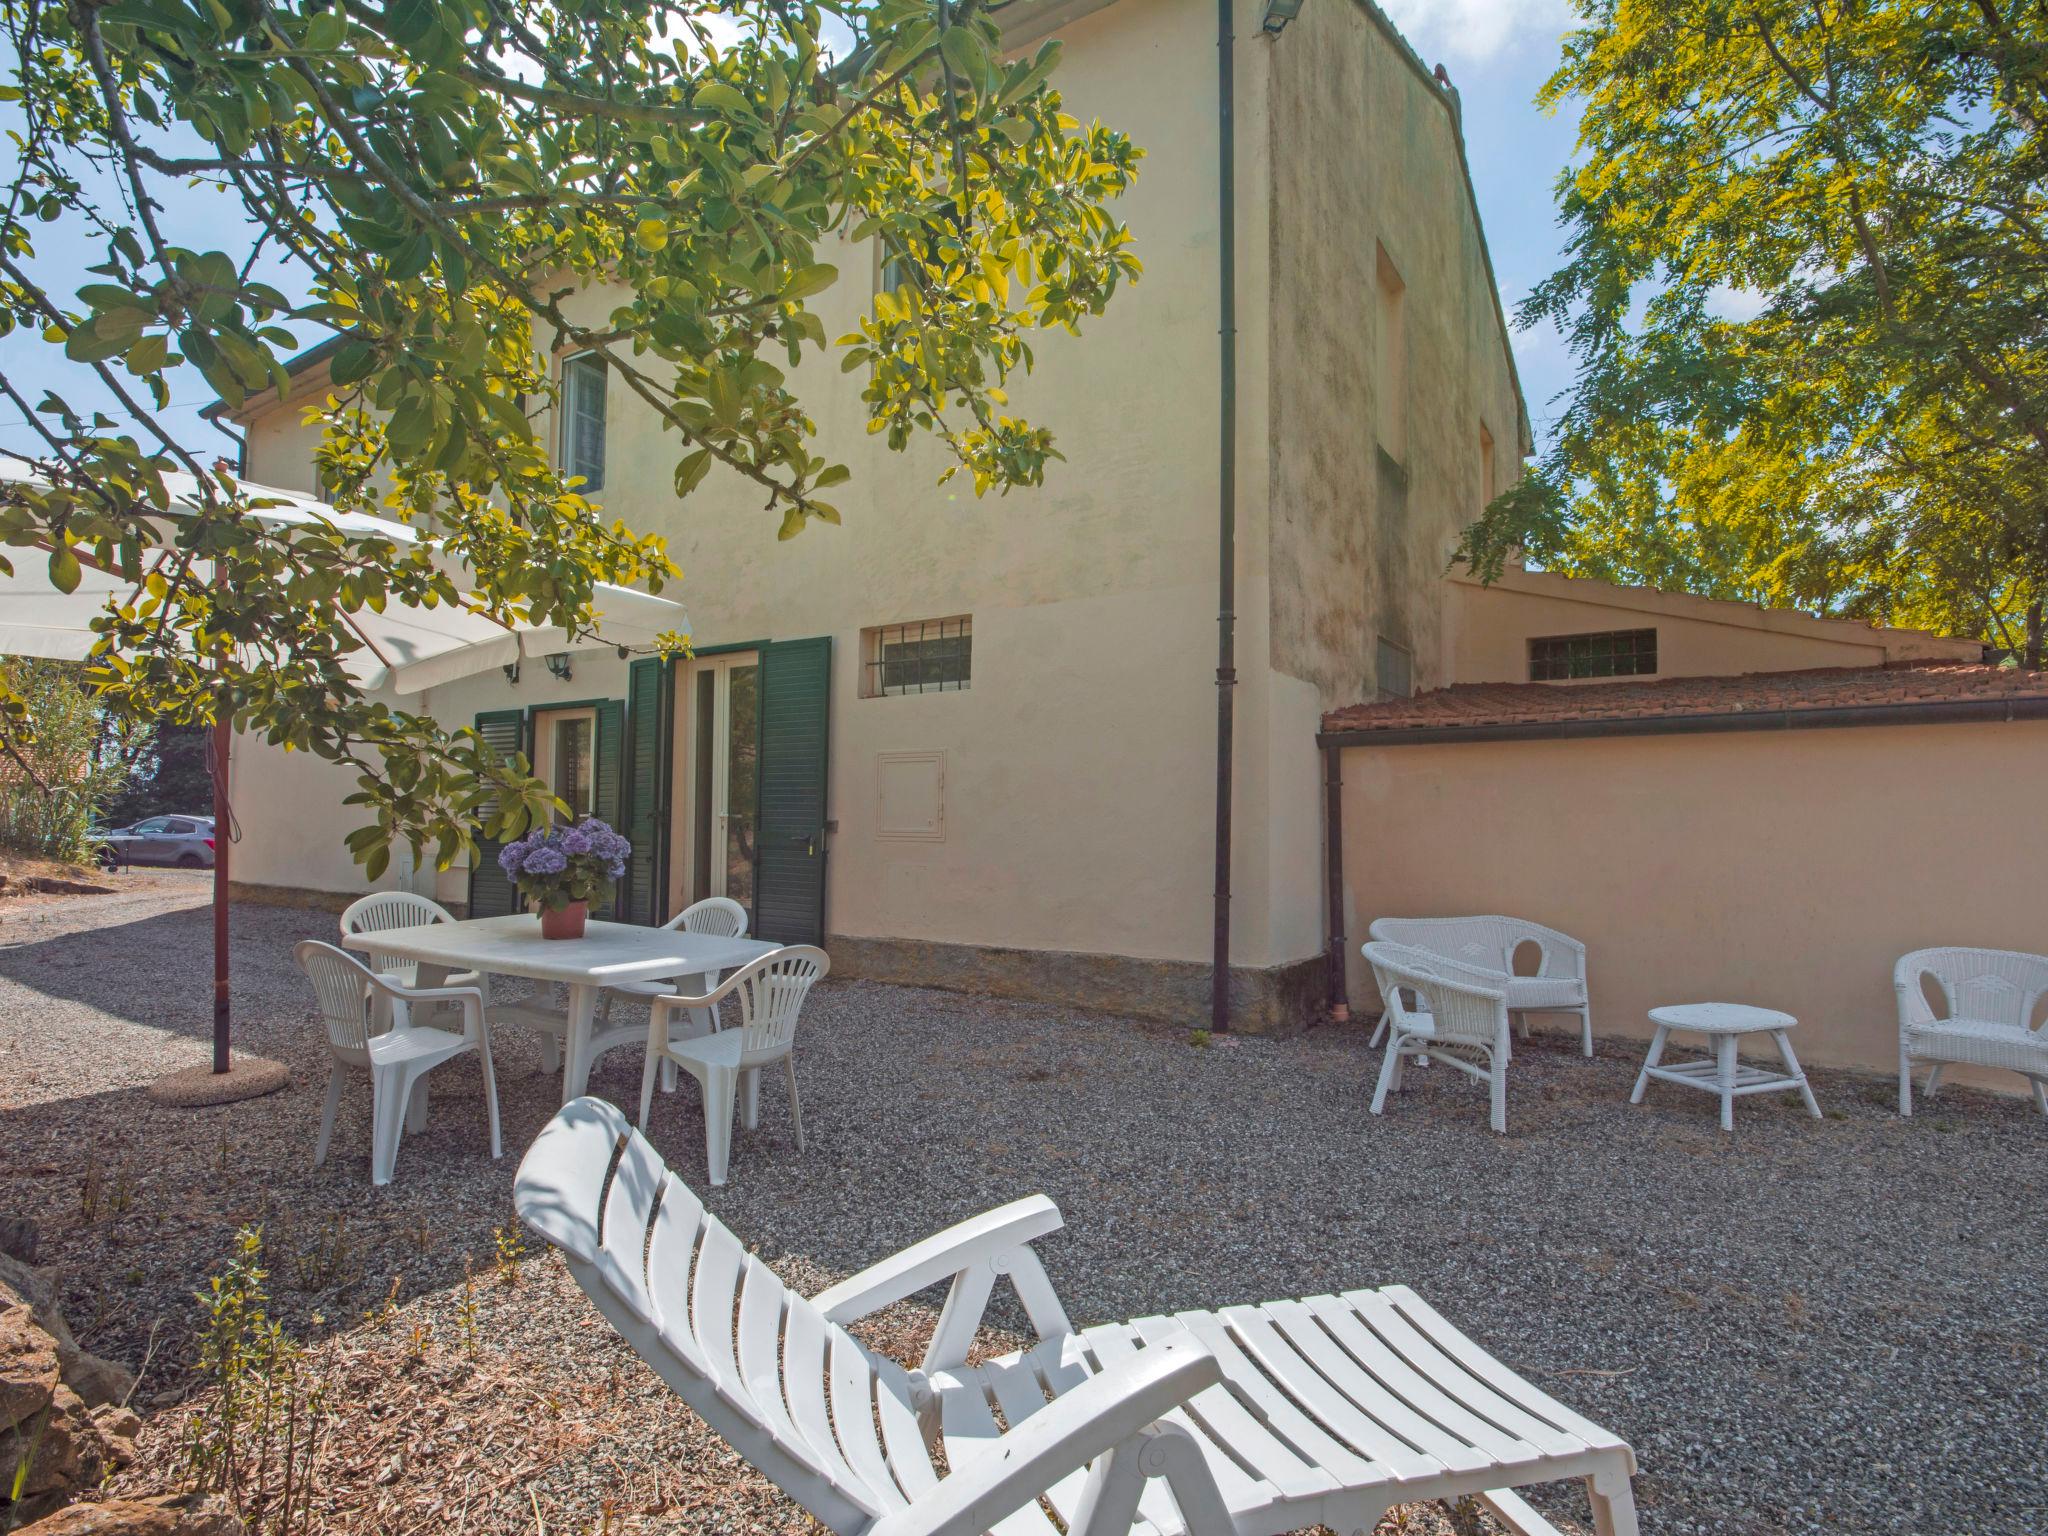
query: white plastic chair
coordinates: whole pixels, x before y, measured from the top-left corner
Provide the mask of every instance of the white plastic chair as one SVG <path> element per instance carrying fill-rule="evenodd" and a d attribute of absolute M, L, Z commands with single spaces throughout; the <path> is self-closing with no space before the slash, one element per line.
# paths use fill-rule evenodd
<path fill-rule="evenodd" d="M 748 927 L 747 910 L 738 902 L 726 897 L 709 897 L 691 905 L 661 926 L 665 930 L 724 937 L 745 937 Z M 606 989 L 606 1005 L 608 1010 L 614 995 L 648 1001 L 673 994 L 673 986 L 667 981 L 655 979 L 621 982 Z M 699 1020 L 705 1030 L 715 1027 L 709 1020 Z"/>
<path fill-rule="evenodd" d="M 2048 988 L 2048 957 L 2024 952 L 1950 947 L 1924 949 L 1904 955 L 1895 966 L 1894 981 L 1900 1020 L 1899 1112 L 1904 1116 L 1912 1115 L 1912 1066 L 1917 1062 L 1933 1063 L 1923 1093 L 1933 1097 L 1945 1064 L 1958 1063 L 2015 1071 L 2029 1078 L 2037 1108 L 2048 1113 L 2048 1022 L 2032 1027 L 2037 1005 Z M 1926 996 L 1926 978 L 1932 978 L 1944 1000 L 1946 1012 L 1938 1017 Z"/>
<path fill-rule="evenodd" d="M 543 1065 L 550 1074 L 560 1070 L 561 1042 L 567 1031 L 566 1010 L 532 1000 L 494 1003 L 489 976 L 472 971 L 446 976 L 444 986 L 477 987 L 482 993 L 487 1014 L 495 1025 L 531 1028 L 542 1036 Z M 451 912 L 428 898 L 408 891 L 375 892 L 353 902 L 341 915 L 340 924 L 344 935 L 456 921 Z M 417 984 L 419 965 L 416 960 L 373 952 L 369 956 L 378 973 L 407 988 Z"/>
<path fill-rule="evenodd" d="M 1556 1536 L 1556 1530 L 1515 1490 L 1564 1478 L 1584 1480 L 1600 1536 L 1637 1536 L 1630 1446 L 1511 1371 L 1404 1285 L 1073 1327 L 1037 1246 L 1063 1224 L 1057 1207 L 1042 1194 L 1015 1201 L 932 1235 L 811 1298 L 793 1291 L 681 1182 L 615 1106 L 586 1096 L 561 1109 L 523 1157 L 513 1193 L 521 1219 L 564 1254 L 570 1273 L 617 1332 L 736 1452 L 837 1536 L 1180 1536 L 1264 1536 L 1324 1525 L 1339 1533 L 1371 1532 L 1392 1505 L 1474 1497 L 1519 1536 Z M 946 1301 L 919 1368 L 912 1370 L 864 1347 L 848 1326 L 930 1287 L 946 1287 Z M 1007 1279 L 1036 1338 L 1023 1350 L 968 1363 L 986 1306 Z"/>
<path fill-rule="evenodd" d="M 325 1162 L 339 1108 L 345 1076 L 352 1071 L 366 1072 L 370 1079 L 373 1115 L 372 1177 L 377 1186 L 390 1183 L 402 1132 L 424 1130 L 428 1107 L 427 1074 L 442 1063 L 473 1050 L 480 1053 L 493 1159 L 502 1156 L 499 1110 L 482 990 L 476 987 L 407 987 L 393 982 L 352 955 L 322 941 L 304 940 L 294 948 L 294 958 L 313 984 L 328 1034 L 331 1061 L 314 1166 Z M 408 1022 L 413 1004 L 455 1004 L 464 1020 L 461 1034 Z M 370 1025 L 379 996 L 396 1005 L 387 1010 L 391 1026 L 379 1032 Z"/>
<path fill-rule="evenodd" d="M 1496 1133 L 1505 1134 L 1507 1068 L 1511 1058 L 1507 996 L 1489 972 L 1453 965 L 1438 955 L 1401 945 L 1377 942 L 1362 946 L 1385 1004 L 1386 1051 L 1370 1111 L 1381 1115 L 1388 1093 L 1401 1087 L 1403 1061 L 1412 1056 L 1420 1062 L 1439 1061 L 1489 1084 L 1491 1103 L 1490 1125 Z"/>
<path fill-rule="evenodd" d="M 427 897 L 404 891 L 373 892 L 351 903 L 340 916 L 340 930 L 345 936 L 456 921 L 449 911 Z M 410 987 L 418 984 L 418 961 L 403 957 L 371 952 L 370 961 L 379 974 L 400 985 Z M 476 986 L 482 981 L 475 972 L 446 977 L 446 986 Z"/>
<path fill-rule="evenodd" d="M 660 926 L 665 930 L 724 937 L 745 937 L 748 925 L 746 908 L 727 897 L 708 897 L 691 905 Z M 604 1018 L 608 1024 L 615 997 L 625 997 L 644 1004 L 675 992 L 674 978 L 620 982 L 605 989 L 603 998 Z M 716 1012 L 698 1011 L 689 1016 L 693 1033 L 708 1034 L 717 1028 Z M 673 1092 L 677 1082 L 674 1065 L 665 1063 L 661 1075 L 663 1092 Z"/>
<path fill-rule="evenodd" d="M 1489 984 L 1506 992 L 1510 1014 L 1519 1016 L 1522 1038 L 1528 1038 L 1528 1014 L 1536 1012 L 1572 1012 L 1580 1017 L 1583 1054 L 1590 1058 L 1594 1053 L 1590 1016 L 1585 944 L 1568 935 L 1522 918 L 1491 916 L 1375 919 L 1369 926 L 1370 940 L 1421 949 L 1465 968 L 1491 973 Z M 1516 975 L 1514 956 L 1525 943 L 1535 943 L 1540 955 L 1534 975 Z M 1375 1034 L 1370 1044 L 1378 1045 L 1381 1034 Z"/>
<path fill-rule="evenodd" d="M 658 1065 L 670 1062 L 696 1079 L 703 1090 L 709 1181 L 721 1186 L 726 1180 L 736 1098 L 741 1078 L 746 1077 L 743 1123 L 750 1131 L 758 1126 L 758 1085 L 760 1069 L 780 1059 L 785 1067 L 793 1123 L 800 1152 L 805 1149 L 793 1049 L 800 1010 L 810 990 L 830 969 L 825 952 L 810 946 L 790 946 L 763 956 L 740 968 L 710 992 L 701 996 L 664 995 L 653 1002 L 640 1101 L 639 1126 L 646 1130 Z M 708 1034 L 677 1038 L 671 1030 L 677 1012 L 710 1012 L 729 997 L 737 1001 L 738 1024 Z"/>

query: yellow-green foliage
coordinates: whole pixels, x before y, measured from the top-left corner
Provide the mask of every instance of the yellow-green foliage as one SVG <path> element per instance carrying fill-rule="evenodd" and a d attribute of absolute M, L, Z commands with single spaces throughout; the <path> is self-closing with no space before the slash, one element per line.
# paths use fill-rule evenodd
<path fill-rule="evenodd" d="M 644 0 L 599 4 L 279 1 L 258 6 L 139 0 L 111 6 L 0 0 L 17 131 L 0 191 L 0 330 L 36 333 L 140 424 L 139 438 L 115 437 L 82 403 L 29 401 L 0 376 L 6 411 L 30 417 L 42 484 L 0 483 L 0 541 L 73 591 L 88 560 L 125 575 L 136 594 L 108 612 L 95 674 L 109 706 L 131 717 L 205 724 L 226 709 L 242 730 L 355 767 L 368 825 L 349 844 L 374 879 L 401 836 L 446 867 L 480 830 L 507 839 L 554 805 L 523 760 L 365 698 L 342 665 L 362 645 L 344 615 L 393 602 L 469 604 L 497 619 L 588 632 L 598 582 L 660 586 L 677 574 L 662 540 L 605 516 L 592 488 L 553 466 L 537 419 L 557 390 L 549 359 L 574 350 L 601 358 L 611 391 L 670 432 L 678 499 L 714 474 L 740 482 L 781 538 L 840 515 L 826 495 L 850 473 L 824 451 L 791 379 L 833 349 L 814 303 L 841 278 L 819 247 L 848 234 L 902 276 L 845 342 L 844 365 L 864 373 L 867 426 L 895 447 L 934 434 L 980 491 L 1037 484 L 1056 450 L 1049 434 L 1011 412 L 1009 385 L 1031 368 L 1033 331 L 1079 328 L 1140 270 L 1125 227 L 1105 210 L 1133 179 L 1140 153 L 1120 132 L 1066 116 L 1051 82 L 1059 44 L 1011 60 L 988 0 Z M 184 451 L 155 413 L 202 385 L 233 406 L 287 390 L 287 358 L 324 339 L 328 387 L 299 397 L 319 431 L 322 485 L 335 503 L 426 524 L 477 579 L 467 594 L 423 547 L 332 528 L 266 528 L 237 477 Z M 52 291 L 32 261 L 42 221 L 65 222 L 104 255 L 76 292 Z M 222 250 L 168 244 L 150 199 L 218 203 Z M 193 476 L 192 503 L 166 522 L 172 470 Z M 618 298 L 608 314 L 564 301 L 602 283 Z M 0 688 L 0 729 L 20 728 L 21 706 Z M 260 278 L 282 264 L 303 300 Z"/>
<path fill-rule="evenodd" d="M 1562 327 L 1580 367 L 1541 473 L 1504 495 L 1467 537 L 1467 553 L 1485 570 L 1518 542 L 1555 568 L 2018 641 L 2025 612 L 2048 592 L 2048 13 L 2039 5 L 1775 0 L 1733 7 L 1710 0 L 1587 0 L 1543 101 L 1583 109 L 1580 159 L 1558 182 L 1567 260 L 1524 304 L 1524 322 Z"/>

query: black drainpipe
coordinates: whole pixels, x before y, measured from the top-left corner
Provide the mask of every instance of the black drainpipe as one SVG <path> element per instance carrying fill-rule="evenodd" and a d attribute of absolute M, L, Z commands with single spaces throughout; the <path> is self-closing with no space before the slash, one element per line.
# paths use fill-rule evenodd
<path fill-rule="evenodd" d="M 1230 899 L 1232 851 L 1234 694 L 1234 628 L 1236 375 L 1234 177 L 1234 0 L 1218 0 L 1218 52 L 1219 146 L 1218 154 L 1220 395 L 1219 410 L 1219 525 L 1216 813 L 1213 957 L 1212 964 L 1212 1031 L 1230 1029 Z"/>

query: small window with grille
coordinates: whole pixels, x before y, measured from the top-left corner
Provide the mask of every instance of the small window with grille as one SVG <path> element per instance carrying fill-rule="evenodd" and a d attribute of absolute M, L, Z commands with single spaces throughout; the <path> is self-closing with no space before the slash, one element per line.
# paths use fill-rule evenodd
<path fill-rule="evenodd" d="M 1656 629 L 1634 630 L 1535 638 L 1529 640 L 1529 679 L 1543 681 L 1651 675 L 1658 671 Z"/>
<path fill-rule="evenodd" d="M 965 690 L 971 685 L 971 616 L 960 616 L 864 629 L 862 697 L 877 697 Z"/>

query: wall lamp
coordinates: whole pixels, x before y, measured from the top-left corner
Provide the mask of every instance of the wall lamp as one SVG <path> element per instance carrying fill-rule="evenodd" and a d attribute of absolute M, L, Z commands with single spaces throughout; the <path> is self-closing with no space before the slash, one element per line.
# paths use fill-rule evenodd
<path fill-rule="evenodd" d="M 1262 28 L 1266 33 L 1277 35 L 1300 13 L 1304 0 L 1266 0 L 1262 17 Z"/>
<path fill-rule="evenodd" d="M 549 674 L 562 681 L 569 681 L 572 677 L 572 658 L 569 652 L 547 654 L 543 659 Z"/>

